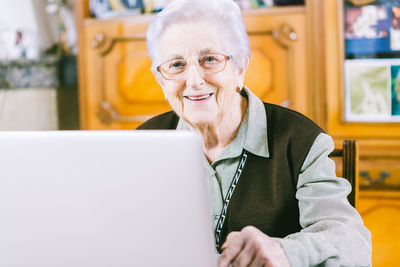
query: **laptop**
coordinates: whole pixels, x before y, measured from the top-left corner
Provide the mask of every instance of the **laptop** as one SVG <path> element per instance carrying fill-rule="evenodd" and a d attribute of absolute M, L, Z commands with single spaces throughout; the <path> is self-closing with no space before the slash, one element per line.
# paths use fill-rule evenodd
<path fill-rule="evenodd" d="M 0 132 L 0 266 L 58 266 L 164 266 L 169 267 L 190 266 L 195 267 L 216 266 L 216 258 L 207 191 L 206 173 L 202 166 L 201 138 L 193 133 L 182 131 L 47 131 L 43 132 Z"/>

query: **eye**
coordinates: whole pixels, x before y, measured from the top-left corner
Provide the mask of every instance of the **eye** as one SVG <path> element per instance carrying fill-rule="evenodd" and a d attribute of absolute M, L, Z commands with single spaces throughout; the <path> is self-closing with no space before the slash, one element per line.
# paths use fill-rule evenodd
<path fill-rule="evenodd" d="M 218 60 L 215 55 L 205 55 L 205 56 L 200 58 L 199 61 L 200 65 L 209 64 L 207 65 L 213 64 L 218 62 Z"/>
<path fill-rule="evenodd" d="M 202 60 L 205 62 L 212 62 L 216 60 L 217 59 L 213 56 L 207 56 Z"/>
<path fill-rule="evenodd" d="M 175 62 L 171 62 L 169 66 L 170 69 L 174 69 L 184 67 L 185 65 L 185 63 L 181 61 L 173 61 Z"/>
<path fill-rule="evenodd" d="M 208 54 L 199 58 L 199 64 L 204 67 L 213 67 L 216 65 L 217 65 L 223 61 L 223 57 L 222 59 L 221 56 L 217 54 Z"/>

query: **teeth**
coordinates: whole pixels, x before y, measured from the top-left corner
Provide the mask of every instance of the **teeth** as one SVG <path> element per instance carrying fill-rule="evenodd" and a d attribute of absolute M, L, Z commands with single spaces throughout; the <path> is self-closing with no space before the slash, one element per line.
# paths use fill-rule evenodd
<path fill-rule="evenodd" d="M 194 101 L 198 100 L 202 100 L 207 98 L 211 96 L 211 94 L 208 94 L 203 96 L 197 97 L 186 96 L 186 98 L 188 98 L 190 100 L 196 100 Z"/>

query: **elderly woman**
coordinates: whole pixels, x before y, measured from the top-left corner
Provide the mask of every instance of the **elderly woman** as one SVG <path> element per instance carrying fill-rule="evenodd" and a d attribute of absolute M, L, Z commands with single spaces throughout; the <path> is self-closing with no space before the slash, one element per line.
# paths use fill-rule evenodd
<path fill-rule="evenodd" d="M 209 175 L 209 191 L 214 221 L 217 250 L 222 253 L 219 259 L 219 266 L 309 266 L 317 265 L 338 266 L 370 266 L 371 254 L 370 232 L 363 226 L 362 219 L 346 198 L 351 189 L 350 184 L 344 179 L 336 177 L 334 163 L 327 157 L 333 149 L 333 140 L 323 130 L 301 114 L 275 105 L 264 103 L 247 88 L 243 84 L 250 56 L 249 42 L 239 7 L 231 0 L 180 0 L 171 2 L 150 24 L 147 34 L 148 49 L 153 64 L 152 70 L 173 111 L 155 117 L 141 125 L 138 129 L 171 129 L 196 131 L 202 136 L 205 166 Z"/>

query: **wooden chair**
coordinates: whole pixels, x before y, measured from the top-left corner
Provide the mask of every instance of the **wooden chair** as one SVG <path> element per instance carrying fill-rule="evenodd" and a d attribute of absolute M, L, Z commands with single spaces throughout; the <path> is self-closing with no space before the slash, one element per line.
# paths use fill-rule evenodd
<path fill-rule="evenodd" d="M 358 196 L 358 191 L 359 187 L 358 180 L 359 182 L 358 175 L 358 168 L 359 156 L 358 145 L 356 140 L 344 140 L 342 148 L 338 149 L 334 149 L 334 150 L 330 155 L 330 157 L 342 157 L 342 177 L 347 179 L 351 183 L 352 189 L 351 193 L 347 196 L 350 203 L 353 207 L 356 207 Z"/>

